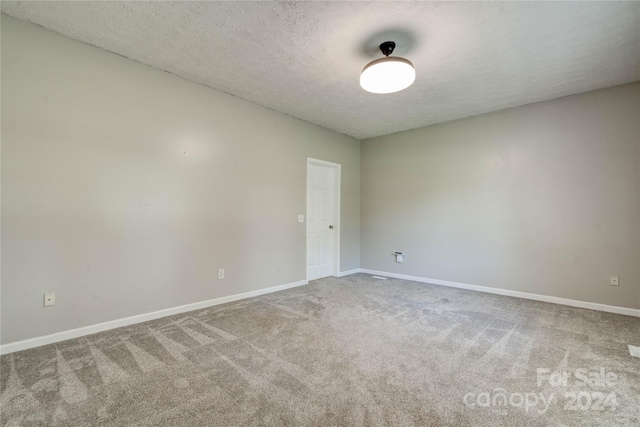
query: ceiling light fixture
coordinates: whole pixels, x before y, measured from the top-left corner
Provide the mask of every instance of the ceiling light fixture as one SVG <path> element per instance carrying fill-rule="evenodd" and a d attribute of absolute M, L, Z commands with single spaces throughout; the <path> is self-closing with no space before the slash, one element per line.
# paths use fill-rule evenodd
<path fill-rule="evenodd" d="M 407 88 L 415 81 L 415 70 L 412 63 L 407 59 L 399 57 L 389 57 L 397 45 L 392 41 L 388 41 L 380 44 L 380 49 L 385 56 L 384 58 L 376 59 L 365 66 L 360 77 L 360 84 L 363 89 L 371 93 L 382 94 L 397 92 Z"/>

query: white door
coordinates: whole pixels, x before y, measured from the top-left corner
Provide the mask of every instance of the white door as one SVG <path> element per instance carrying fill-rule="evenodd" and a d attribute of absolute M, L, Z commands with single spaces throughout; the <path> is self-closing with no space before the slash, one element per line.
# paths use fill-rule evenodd
<path fill-rule="evenodd" d="M 307 279 L 311 280 L 329 276 L 333 274 L 334 246 L 334 240 L 336 231 L 334 214 L 335 210 L 335 167 L 309 163 L 307 173 Z"/>

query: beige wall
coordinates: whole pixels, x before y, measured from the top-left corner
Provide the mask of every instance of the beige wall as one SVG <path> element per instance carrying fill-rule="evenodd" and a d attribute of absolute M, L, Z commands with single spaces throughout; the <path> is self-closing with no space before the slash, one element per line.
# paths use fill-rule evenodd
<path fill-rule="evenodd" d="M 534 293 L 632 308 L 640 308 L 640 85 L 636 83 L 530 105 L 363 141 L 361 157 L 361 268 L 423 277 Z M 390 253 L 398 250 L 406 253 L 405 263 L 397 264 Z M 609 275 L 620 275 L 620 287 L 609 286 Z"/>
<path fill-rule="evenodd" d="M 137 314 L 305 279 L 305 224 L 298 224 L 296 215 L 305 213 L 306 160 L 308 156 L 342 164 L 341 271 L 359 267 L 359 189 L 360 141 L 345 136 L 170 75 L 2 15 L 2 318 L 1 343 L 7 343 Z M 56 291 L 56 307 L 42 308 L 43 292 Z M 217 280 L 217 268 L 226 268 L 226 279 Z"/>

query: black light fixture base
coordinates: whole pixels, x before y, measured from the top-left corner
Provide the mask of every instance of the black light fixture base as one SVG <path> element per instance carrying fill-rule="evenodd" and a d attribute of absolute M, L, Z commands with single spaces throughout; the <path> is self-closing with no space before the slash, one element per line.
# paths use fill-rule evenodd
<path fill-rule="evenodd" d="M 387 42 L 383 42 L 380 46 L 380 49 L 384 55 L 388 57 L 392 53 L 396 46 L 395 42 L 391 41 L 385 41 Z"/>

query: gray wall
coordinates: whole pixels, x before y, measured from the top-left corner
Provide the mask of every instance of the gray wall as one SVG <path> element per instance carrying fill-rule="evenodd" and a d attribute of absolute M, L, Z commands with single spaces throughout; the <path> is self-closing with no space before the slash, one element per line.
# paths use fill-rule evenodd
<path fill-rule="evenodd" d="M 297 215 L 306 211 L 306 156 L 342 163 L 341 270 L 359 268 L 359 214 L 360 141 L 347 137 L 71 40 L 2 15 L 2 234 L 1 343 L 7 343 L 137 314 L 305 279 L 305 224 L 297 223 Z M 44 291 L 56 291 L 56 307 L 42 308 Z M 226 268 L 226 279 L 217 280 L 217 268 Z"/>
<path fill-rule="evenodd" d="M 636 83 L 502 111 L 363 141 L 361 157 L 361 267 L 390 272 L 640 309 L 640 84 Z M 405 262 L 397 265 L 391 253 L 397 250 L 406 252 Z M 609 275 L 620 275 L 620 288 L 609 286 Z"/>
<path fill-rule="evenodd" d="M 71 40 L 2 15 L 2 236 L 1 343 L 6 343 L 161 309 L 305 279 L 304 225 L 295 220 L 305 209 L 306 156 L 342 163 L 341 271 L 359 267 L 636 308 L 640 308 L 640 89 L 639 83 L 517 108 L 374 139 L 358 141 Z M 42 296 L 45 291 L 56 291 L 56 307 L 42 308 Z M 408 253 L 404 264 L 396 264 L 390 254 L 397 249 Z M 611 274 L 620 275 L 621 286 L 615 289 L 607 284 Z M 226 280 L 217 280 L 217 268 L 226 268 Z"/>

